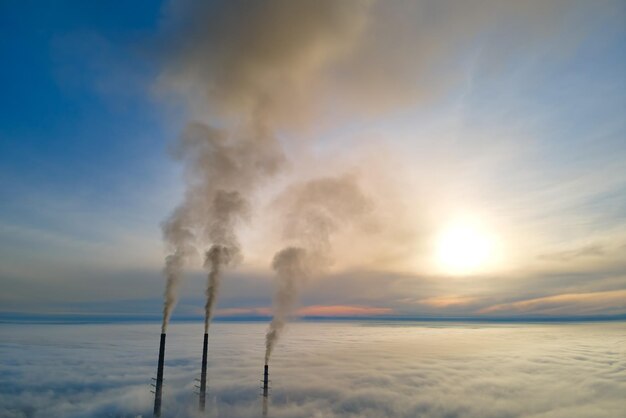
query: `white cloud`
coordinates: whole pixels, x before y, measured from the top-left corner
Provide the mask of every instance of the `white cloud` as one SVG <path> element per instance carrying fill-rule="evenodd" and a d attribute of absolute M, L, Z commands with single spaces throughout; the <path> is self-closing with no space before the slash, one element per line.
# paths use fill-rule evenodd
<path fill-rule="evenodd" d="M 619 345 L 625 336 L 623 324 L 543 325 L 508 324 L 504 325 L 428 325 L 413 323 L 350 324 L 346 323 L 298 323 L 289 329 L 277 349 L 270 365 L 272 392 L 269 416 L 277 418 L 438 417 L 500 418 L 507 417 L 557 418 L 562 417 L 616 417 L 624 410 L 626 360 Z M 0 329 L 0 417 L 152 417 L 152 398 L 148 384 L 155 372 L 159 325 L 36 325 L 22 326 L 4 324 Z M 264 324 L 212 324 L 210 340 L 208 417 L 260 417 L 261 404 L 258 387 L 262 372 Z M 192 393 L 194 380 L 199 374 L 202 328 L 200 323 L 188 324 L 174 323 L 168 335 L 163 406 L 164 417 L 197 417 L 197 399 Z"/>

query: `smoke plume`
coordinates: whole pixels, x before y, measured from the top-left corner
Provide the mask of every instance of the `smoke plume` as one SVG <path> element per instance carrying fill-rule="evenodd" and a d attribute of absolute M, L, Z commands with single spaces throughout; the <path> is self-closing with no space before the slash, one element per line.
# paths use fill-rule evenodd
<path fill-rule="evenodd" d="M 164 238 L 172 253 L 166 257 L 164 271 L 166 282 L 164 298 L 162 329 L 162 333 L 166 333 L 168 323 L 177 301 L 179 284 L 182 277 L 183 266 L 189 257 L 196 253 L 193 244 L 195 237 L 193 233 L 187 226 L 186 218 L 187 213 L 184 207 L 180 206 L 174 212 L 170 218 L 162 224 Z"/>
<path fill-rule="evenodd" d="M 257 125 L 242 128 L 242 137 L 230 137 L 221 131 L 201 123 L 190 123 L 172 150 L 173 156 L 184 163 L 187 181 L 187 189 L 182 203 L 163 226 L 165 239 L 172 251 L 166 259 L 166 286 L 164 324 L 165 329 L 177 298 L 177 288 L 182 276 L 182 269 L 196 251 L 196 246 L 210 244 L 211 248 L 205 253 L 205 265 L 210 271 L 208 279 L 206 313 L 209 322 L 213 308 L 222 268 L 237 263 L 240 258 L 240 247 L 236 233 L 237 224 L 247 219 L 249 211 L 247 197 L 259 179 L 266 177 L 276 170 L 280 154 L 256 152 L 257 147 L 266 148 L 254 140 L 264 136 Z"/>
<path fill-rule="evenodd" d="M 277 129 L 298 118 L 294 110 L 307 108 L 304 104 L 310 96 L 307 92 L 319 69 L 351 39 L 359 27 L 353 23 L 356 1 L 337 2 L 325 0 L 317 3 L 276 1 L 258 2 L 219 1 L 204 3 L 174 2 L 170 4 L 171 24 L 174 34 L 159 85 L 183 98 L 194 121 L 188 124 L 172 151 L 173 156 L 184 164 L 187 185 L 183 201 L 163 225 L 164 238 L 170 253 L 166 259 L 166 285 L 163 326 L 164 331 L 177 300 L 177 291 L 183 272 L 197 246 L 212 245 L 205 255 L 205 265 L 209 270 L 206 309 L 206 327 L 211 317 L 223 267 L 234 264 L 242 254 L 236 235 L 236 225 L 246 218 L 251 196 L 265 179 L 277 173 L 284 164 L 285 158 L 276 134 Z"/>
<path fill-rule="evenodd" d="M 355 178 L 350 176 L 317 179 L 289 187 L 275 202 L 284 209 L 284 226 L 283 235 L 285 239 L 298 244 L 285 247 L 274 255 L 272 266 L 275 273 L 275 292 L 273 304 L 273 316 L 266 335 L 266 344 L 265 363 L 268 363 L 273 350 L 288 320 L 294 313 L 300 288 L 305 281 L 313 275 L 322 273 L 332 262 L 332 236 L 341 229 L 353 226 L 362 226 L 367 224 L 366 219 L 372 210 L 372 204 L 361 190 Z"/>
<path fill-rule="evenodd" d="M 207 334 L 210 321 L 213 316 L 213 312 L 222 274 L 222 268 L 230 265 L 239 254 L 239 249 L 235 247 L 229 247 L 217 244 L 215 244 L 205 253 L 205 267 L 209 268 L 208 281 L 206 292 L 205 315 L 204 330 Z"/>
<path fill-rule="evenodd" d="M 288 319 L 293 313 L 297 299 L 298 289 L 301 284 L 308 276 L 309 270 L 307 267 L 307 253 L 305 249 L 297 247 L 287 247 L 278 252 L 275 256 L 272 263 L 272 267 L 276 273 L 276 289 L 274 299 L 274 306 L 273 317 L 270 323 L 268 331 L 266 335 L 266 345 L 265 364 L 267 364 L 276 342 L 284 328 Z"/>
<path fill-rule="evenodd" d="M 563 36 L 562 29 L 580 17 L 574 12 L 582 10 L 588 17 L 601 8 L 591 6 L 572 8 L 567 0 L 542 1 L 538 0 L 517 1 L 471 0 L 461 2 L 444 0 L 398 0 L 394 1 L 356 0 L 266 0 L 262 1 L 224 0 L 205 2 L 175 0 L 167 5 L 166 29 L 173 35 L 164 42 L 167 62 L 160 78 L 160 86 L 183 95 L 195 117 L 219 116 L 223 123 L 225 116 L 240 118 L 262 108 L 273 127 L 299 126 L 303 123 L 323 123 L 321 115 L 338 114 L 349 119 L 357 113 L 387 111 L 421 101 L 438 98 L 466 78 L 465 67 L 458 60 L 467 60 L 476 54 L 476 44 L 481 46 L 481 58 L 487 71 L 503 71 L 502 59 L 541 44 L 548 38 Z M 576 40 L 574 34 L 568 33 L 563 43 Z"/>
<path fill-rule="evenodd" d="M 239 192 L 218 190 L 215 194 L 212 211 L 213 216 L 208 226 L 208 238 L 213 244 L 205 254 L 205 267 L 209 268 L 208 280 L 206 292 L 205 315 L 204 329 L 206 334 L 211 320 L 219 286 L 223 267 L 236 264 L 240 261 L 240 246 L 235 231 L 237 221 L 247 217 L 248 209 L 248 204 Z"/>
<path fill-rule="evenodd" d="M 510 22 L 517 31 L 509 31 L 508 36 L 492 36 L 495 45 L 485 45 L 481 58 L 484 67 L 497 70 L 503 54 L 511 54 L 557 31 L 554 23 L 561 21 L 566 2 L 476 0 L 465 2 L 399 0 L 394 2 L 351 0 L 267 0 L 261 1 L 221 0 L 202 2 L 174 0 L 165 5 L 164 38 L 159 47 L 163 52 L 163 66 L 157 85 L 159 91 L 181 101 L 190 121 L 173 150 L 173 155 L 184 165 L 187 182 L 183 201 L 162 227 L 169 254 L 165 261 L 166 288 L 163 326 L 165 330 L 175 303 L 183 270 L 198 248 L 210 247 L 208 258 L 209 278 L 207 312 L 210 319 L 222 268 L 235 262 L 216 253 L 233 255 L 242 253 L 236 235 L 237 224 L 247 217 L 241 207 L 248 207 L 264 181 L 281 171 L 286 159 L 282 144 L 286 139 L 300 141 L 310 129 L 338 120 L 348 124 L 366 113 L 389 111 L 441 94 L 465 77 L 452 59 L 463 55 L 471 41 L 501 30 L 499 22 Z M 291 238 L 310 256 L 318 257 L 334 229 L 343 227 L 345 213 L 319 204 L 298 220 L 289 219 Z M 231 209 L 221 207 L 221 196 L 233 196 L 240 203 Z"/>

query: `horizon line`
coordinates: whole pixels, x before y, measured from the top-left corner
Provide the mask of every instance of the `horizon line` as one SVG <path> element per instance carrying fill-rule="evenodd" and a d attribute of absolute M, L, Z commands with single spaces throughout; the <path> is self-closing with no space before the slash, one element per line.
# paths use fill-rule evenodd
<path fill-rule="evenodd" d="M 569 323 L 580 322 L 613 322 L 626 321 L 626 313 L 614 315 L 582 315 L 560 316 L 500 316 L 496 317 L 474 316 L 433 316 L 403 315 L 339 316 L 321 316 L 311 315 L 294 317 L 293 322 L 353 322 L 357 321 L 370 322 L 380 321 L 411 322 L 460 322 L 483 323 L 551 323 L 565 322 Z M 109 313 L 105 314 L 99 313 L 34 313 L 12 312 L 0 312 L 0 324 L 21 323 L 71 324 L 76 323 L 159 323 L 163 320 L 160 315 L 152 315 L 138 314 L 134 315 Z M 211 321 L 216 322 L 269 322 L 273 317 L 269 315 L 231 315 L 229 316 L 217 316 Z M 171 318 L 171 322 L 204 322 L 204 315 L 178 315 Z"/>

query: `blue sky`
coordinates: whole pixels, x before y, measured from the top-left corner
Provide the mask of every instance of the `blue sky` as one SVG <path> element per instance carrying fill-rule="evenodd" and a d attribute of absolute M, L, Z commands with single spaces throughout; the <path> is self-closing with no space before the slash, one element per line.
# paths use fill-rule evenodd
<path fill-rule="evenodd" d="M 364 240 L 346 233 L 335 238 L 337 264 L 329 274 L 333 290 L 324 291 L 324 279 L 303 294 L 303 304 L 383 308 L 400 315 L 470 316 L 492 311 L 504 315 L 609 315 L 626 313 L 626 306 L 615 301 L 626 289 L 626 78 L 626 36 L 624 2 L 570 3 L 553 2 L 556 11 L 495 11 L 493 21 L 463 16 L 454 2 L 442 6 L 441 23 L 453 25 L 446 32 L 409 14 L 409 28 L 398 33 L 398 49 L 417 59 L 397 61 L 407 69 L 381 78 L 370 54 L 395 60 L 399 57 L 382 49 L 354 50 L 351 55 L 328 48 L 341 59 L 320 64 L 300 79 L 335 93 L 309 100 L 324 105 L 317 128 L 300 131 L 286 124 L 277 131 L 291 161 L 290 169 L 258 192 L 261 209 L 241 233 L 247 260 L 225 285 L 221 308 L 257 312 L 271 305 L 271 278 L 267 266 L 279 237 L 265 238 L 273 220 L 266 218 L 268 201 L 292 181 L 353 170 L 371 194 L 402 190 L 379 209 L 383 220 L 400 219 L 404 224 L 377 236 L 394 266 L 357 262 L 371 257 L 374 248 L 359 248 L 356 255 L 348 255 L 346 242 Z M 203 118 L 219 125 L 226 120 L 200 110 L 215 105 L 209 100 L 196 108 L 205 63 L 194 56 L 199 75 L 179 69 L 190 62 L 177 56 L 177 45 L 185 45 L 185 12 L 196 9 L 184 2 L 58 2 L 47 4 L 11 1 L 0 5 L 0 44 L 2 92 L 0 119 L 0 282 L 3 288 L 0 311 L 159 313 L 164 249 L 159 225 L 180 201 L 184 188 L 180 163 L 172 160 L 167 150 L 189 120 Z M 502 260 L 464 280 L 436 269 L 430 251 L 438 234 L 449 222 L 472 215 L 501 242 Z M 203 285 L 201 266 L 192 267 L 179 313 L 198 313 Z M 376 34 L 376 23 L 396 11 L 377 5 L 384 13 L 367 14 L 363 40 Z M 378 109 L 381 91 L 394 92 L 397 85 L 402 87 L 383 112 Z M 330 38 L 353 42 L 360 25 Z M 219 15 L 221 5 L 216 2 L 196 12 Z M 382 152 L 388 160 L 371 164 L 371 157 Z M 400 251 L 395 237 L 410 235 Z M 378 279 L 387 285 L 374 293 Z M 218 40 L 228 45 L 228 31 Z M 394 177 L 393 188 L 381 183 Z M 277 103 L 294 104 L 277 95 Z M 285 65 L 300 65 L 288 57 Z M 419 61 L 422 55 L 434 63 Z"/>
<path fill-rule="evenodd" d="M 3 228 L 21 228 L 46 235 L 50 239 L 92 243 L 112 239 L 106 225 L 113 223 L 124 228 L 141 228 L 158 223 L 160 215 L 146 209 L 161 201 L 154 179 L 165 182 L 172 168 L 164 151 L 166 142 L 173 132 L 149 93 L 151 79 L 154 75 L 154 63 L 141 56 L 143 36 L 156 30 L 160 7 L 152 2 L 137 2 L 130 9 L 121 2 L 100 7 L 79 2 L 68 2 L 43 5 L 32 2 L 13 2 L 3 5 L 3 35 L 2 55 L 7 58 L 2 68 L 3 91 L 1 123 L 2 211 Z M 12 236 L 18 241 L 3 241 L 3 251 L 12 251 L 13 244 L 23 245 L 22 251 L 29 251 L 36 242 L 20 242 L 19 237 Z"/>

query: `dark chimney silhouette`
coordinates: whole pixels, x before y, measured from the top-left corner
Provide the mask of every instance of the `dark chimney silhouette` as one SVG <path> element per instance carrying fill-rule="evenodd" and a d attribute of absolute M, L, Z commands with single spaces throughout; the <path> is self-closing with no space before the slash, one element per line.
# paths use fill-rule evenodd
<path fill-rule="evenodd" d="M 262 417 L 266 417 L 268 413 L 268 407 L 269 385 L 269 377 L 268 366 L 266 363 L 264 366 L 263 386 L 263 390 L 262 394 L 263 398 L 263 402 Z"/>
<path fill-rule="evenodd" d="M 204 333 L 203 347 L 202 364 L 200 384 L 199 403 L 199 407 L 200 411 L 205 411 L 206 395 L 206 382 L 207 362 L 208 340 L 208 333 Z"/>
<path fill-rule="evenodd" d="M 160 337 L 160 343 L 158 363 L 156 383 L 155 390 L 154 413 L 154 417 L 161 417 L 161 412 L 162 388 L 163 382 L 164 357 L 165 353 L 165 342 L 166 334 L 162 333 Z"/>
<path fill-rule="evenodd" d="M 262 396 L 266 398 L 268 397 L 268 382 L 269 384 L 268 375 L 268 366 L 266 363 L 264 366 L 263 391 L 263 395 Z"/>

